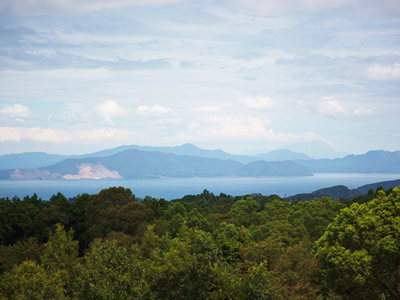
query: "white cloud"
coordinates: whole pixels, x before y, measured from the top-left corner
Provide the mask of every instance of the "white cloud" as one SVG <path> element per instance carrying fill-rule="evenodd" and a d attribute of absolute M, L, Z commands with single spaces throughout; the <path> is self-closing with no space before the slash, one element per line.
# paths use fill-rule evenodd
<path fill-rule="evenodd" d="M 339 101 L 331 100 L 329 101 L 322 101 L 318 102 L 316 109 L 317 112 L 322 115 L 330 117 L 343 117 L 346 113 L 346 109 L 337 102 Z"/>
<path fill-rule="evenodd" d="M 15 104 L 11 106 L 9 105 L 4 105 L 0 110 L 0 114 L 6 115 L 12 117 L 20 117 L 18 118 L 27 117 L 29 114 L 29 108 L 25 106 L 19 104 Z"/>
<path fill-rule="evenodd" d="M 160 105 L 148 106 L 143 105 L 138 107 L 137 108 L 137 113 L 140 115 L 148 115 L 157 116 L 164 115 L 168 114 L 173 113 L 173 110 L 169 108 L 164 107 Z"/>
<path fill-rule="evenodd" d="M 80 140 L 100 141 L 105 140 L 118 140 L 129 139 L 138 134 L 129 131 L 125 129 L 111 128 L 100 128 L 102 129 L 86 130 L 82 130 L 74 133 L 74 137 Z"/>
<path fill-rule="evenodd" d="M 276 133 L 271 129 L 266 128 L 270 123 L 270 121 L 252 117 L 223 117 L 221 118 L 213 117 L 200 119 L 196 122 L 191 122 L 185 130 L 179 132 L 175 135 L 183 141 L 208 141 L 212 140 L 225 141 L 235 141 L 239 140 L 246 141 L 262 141 L 291 142 L 302 142 L 316 140 L 327 141 L 317 134 L 310 132 L 304 134 L 298 135 L 290 133 Z"/>
<path fill-rule="evenodd" d="M 394 66 L 390 66 L 374 65 L 366 70 L 366 74 L 369 79 L 376 80 L 399 80 L 400 78 L 400 64 L 396 63 Z"/>
<path fill-rule="evenodd" d="M 247 97 L 239 99 L 238 99 L 237 103 L 249 109 L 256 110 L 265 110 L 271 108 L 276 105 L 275 101 L 268 97 L 256 96 L 254 97 Z"/>
<path fill-rule="evenodd" d="M 221 107 L 213 106 L 203 106 L 201 107 L 193 108 L 193 111 L 198 112 L 215 112 L 219 110 L 220 108 Z"/>
<path fill-rule="evenodd" d="M 56 129 L 35 127 L 31 128 L 21 127 L 0 127 L 0 142 L 9 141 L 14 141 L 19 142 L 22 140 L 32 140 L 36 141 L 57 143 L 80 142 L 93 141 L 116 140 L 129 140 L 139 135 L 133 132 L 131 132 L 125 129 L 111 128 L 106 128 L 91 130 L 72 131 L 68 130 L 60 130 Z"/>
<path fill-rule="evenodd" d="M 345 106 L 341 105 L 338 101 L 334 100 L 328 101 L 321 101 L 317 103 L 316 109 L 315 109 L 317 113 L 328 117 L 332 117 L 338 119 L 369 116 L 375 115 L 375 112 L 370 109 L 368 109 L 361 107 L 352 108 L 349 106 Z"/>
<path fill-rule="evenodd" d="M 370 116 L 375 115 L 375 112 L 369 109 L 365 109 L 361 107 L 359 108 L 354 108 L 353 111 L 353 115 L 358 117 L 359 116 Z"/>
<path fill-rule="evenodd" d="M 108 100 L 98 105 L 93 106 L 93 112 L 98 116 L 103 119 L 105 123 L 112 125 L 114 124 L 114 123 L 113 119 L 121 117 L 126 116 L 128 115 L 126 110 L 120 106 L 119 106 L 117 102 L 112 100 Z"/>
<path fill-rule="evenodd" d="M 263 120 L 253 117 L 237 117 L 215 118 L 210 117 L 196 122 L 191 122 L 185 131 L 179 131 L 176 135 L 181 142 L 207 142 L 211 141 L 226 142 L 235 142 L 239 140 L 249 142 L 276 142 L 283 143 L 306 142 L 316 140 L 321 140 L 326 142 L 326 140 L 319 135 L 312 132 L 307 132 L 300 135 L 289 133 L 276 133 L 271 129 L 266 128 L 270 122 L 269 120 Z"/>

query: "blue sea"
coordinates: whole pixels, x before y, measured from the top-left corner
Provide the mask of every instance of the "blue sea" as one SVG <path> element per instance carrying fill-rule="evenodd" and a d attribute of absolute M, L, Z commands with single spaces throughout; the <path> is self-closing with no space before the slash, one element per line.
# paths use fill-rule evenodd
<path fill-rule="evenodd" d="M 340 185 L 345 185 L 350 189 L 354 189 L 367 184 L 400 179 L 400 174 L 361 174 L 337 173 L 333 174 L 327 173 L 320 173 L 310 177 L 265 177 L 261 178 L 239 177 L 195 178 L 138 179 L 106 180 L 0 180 L 0 197 L 12 197 L 17 196 L 21 198 L 27 195 L 31 196 L 35 193 L 44 200 L 48 200 L 52 195 L 60 192 L 68 198 L 84 193 L 94 194 L 105 188 L 116 186 L 122 186 L 126 188 L 130 188 L 136 197 L 143 198 L 147 196 L 158 198 L 163 198 L 167 200 L 181 198 L 186 195 L 193 194 L 201 194 L 205 188 L 216 195 L 223 193 L 234 196 L 243 195 L 253 193 L 260 193 L 264 195 L 277 194 L 282 197 L 289 196 L 301 193 L 310 193 L 318 189 Z"/>

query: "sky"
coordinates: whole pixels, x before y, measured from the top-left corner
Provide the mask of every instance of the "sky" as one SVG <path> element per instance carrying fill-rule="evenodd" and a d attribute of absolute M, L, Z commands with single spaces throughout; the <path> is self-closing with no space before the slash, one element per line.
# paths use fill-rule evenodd
<path fill-rule="evenodd" d="M 326 142 L 338 151 L 357 154 L 379 149 L 390 151 L 400 150 L 400 0 L 201 0 L 0 0 L 0 154 L 40 151 L 59 154 L 82 154 L 124 145 L 175 146 L 190 143 L 205 149 L 220 149 L 235 154 L 250 151 L 267 152 L 290 144 L 317 141 Z"/>

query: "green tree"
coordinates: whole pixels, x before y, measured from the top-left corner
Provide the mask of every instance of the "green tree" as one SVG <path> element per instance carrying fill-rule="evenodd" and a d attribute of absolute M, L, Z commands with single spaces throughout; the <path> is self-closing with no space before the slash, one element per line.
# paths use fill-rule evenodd
<path fill-rule="evenodd" d="M 96 238 L 104 238 L 112 231 L 121 231 L 116 229 L 117 225 L 117 215 L 121 208 L 131 203 L 137 203 L 135 196 L 130 189 L 126 189 L 122 187 L 110 187 L 110 188 L 101 190 L 100 193 L 93 196 L 93 200 L 89 202 L 86 211 L 86 226 L 87 230 L 86 235 L 87 240 L 92 240 Z M 121 211 L 118 227 L 127 227 L 121 224 L 129 217 Z M 125 211 L 131 209 L 123 209 Z M 141 205 L 145 208 L 144 204 Z"/>
<path fill-rule="evenodd" d="M 227 224 L 223 222 L 218 229 L 214 231 L 215 240 L 217 245 L 222 252 L 223 257 L 226 262 L 234 266 L 239 259 L 239 248 L 244 246 L 248 246 L 251 242 L 250 234 L 248 230 L 242 226 L 243 227 L 237 227 L 233 224 Z"/>
<path fill-rule="evenodd" d="M 94 300 L 101 299 L 143 299 L 144 295 L 148 293 L 148 287 L 144 279 L 143 273 L 149 268 L 138 258 L 137 253 L 140 251 L 136 248 L 132 249 L 125 247 L 118 246 L 116 240 L 108 241 L 103 241 L 97 238 L 91 246 L 89 251 L 76 266 L 76 274 L 74 282 L 74 299 Z"/>
<path fill-rule="evenodd" d="M 324 269 L 325 281 L 327 286 L 345 299 L 400 299 L 400 188 L 395 188 L 388 196 L 381 190 L 377 198 L 367 203 L 360 205 L 356 203 L 349 208 L 344 208 L 325 233 L 316 243 L 316 255 Z"/>
<path fill-rule="evenodd" d="M 147 276 L 154 299 L 229 299 L 226 295 L 231 293 L 232 279 L 230 272 L 231 268 L 222 262 L 220 252 L 212 239 L 211 235 L 200 230 L 192 229 L 183 224 L 176 238 L 169 241 L 166 251 L 162 251 L 157 247 L 155 247 L 156 254 L 151 254 L 152 261 L 151 268 L 147 271 Z M 153 237 L 153 242 L 161 241 Z"/>
<path fill-rule="evenodd" d="M 0 295 L 6 299 L 69 299 L 72 295 L 72 288 L 73 268 L 77 254 L 76 246 L 77 242 L 72 241 L 73 232 L 66 233 L 61 225 L 58 225 L 56 230 L 46 245 L 46 250 L 41 258 L 42 264 L 27 260 L 20 264 L 14 266 L 13 270 L 4 274 L 0 281 Z"/>
<path fill-rule="evenodd" d="M 253 200 L 251 197 L 247 197 L 246 200 L 240 200 L 234 203 L 231 208 L 230 213 L 230 214 L 236 218 L 237 218 L 240 223 L 241 224 L 247 227 L 248 226 L 256 219 L 256 211 L 259 209 L 260 205 L 257 201 Z"/>

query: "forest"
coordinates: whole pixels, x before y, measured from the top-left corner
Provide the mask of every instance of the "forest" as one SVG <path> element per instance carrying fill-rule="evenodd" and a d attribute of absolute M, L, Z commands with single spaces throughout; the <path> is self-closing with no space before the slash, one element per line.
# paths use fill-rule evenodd
<path fill-rule="evenodd" d="M 129 188 L 111 187 L 96 194 L 84 194 L 68 199 L 60 193 L 54 195 L 46 202 L 35 195 L 22 198 L 0 198 L 0 299 L 245 299 L 321 299 L 341 300 L 354 299 L 400 299 L 400 187 L 385 190 L 381 187 L 352 199 L 344 198 L 334 200 L 324 197 L 306 201 L 289 201 L 274 195 L 249 194 L 240 196 L 216 195 L 205 190 L 200 194 L 169 201 L 148 197 L 138 200 Z"/>

